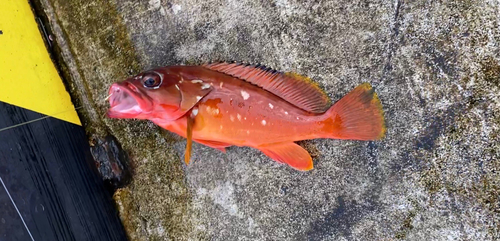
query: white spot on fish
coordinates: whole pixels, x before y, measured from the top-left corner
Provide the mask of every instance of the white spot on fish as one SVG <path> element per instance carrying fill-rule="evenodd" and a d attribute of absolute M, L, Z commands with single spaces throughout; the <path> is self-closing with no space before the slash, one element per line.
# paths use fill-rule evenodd
<path fill-rule="evenodd" d="M 223 86 L 223 82 L 220 83 L 220 88 L 224 87 Z"/>
<path fill-rule="evenodd" d="M 179 86 L 176 84 L 175 83 L 175 87 L 179 90 L 180 90 Z"/>
<path fill-rule="evenodd" d="M 202 97 L 203 96 L 196 96 L 197 101 L 199 101 Z"/>
<path fill-rule="evenodd" d="M 192 115 L 195 116 L 198 114 L 198 108 L 194 108 L 192 111 Z"/>
<path fill-rule="evenodd" d="M 244 120 L 247 120 L 246 116 L 245 118 L 244 116 Z"/>
<path fill-rule="evenodd" d="M 287 111 L 283 112 L 287 115 L 288 115 L 288 112 Z"/>
<path fill-rule="evenodd" d="M 269 107 L 272 109 L 275 107 L 270 103 L 269 102 Z"/>
<path fill-rule="evenodd" d="M 191 80 L 192 83 L 203 83 L 203 81 L 201 80 Z"/>
<path fill-rule="evenodd" d="M 230 119 L 233 123 L 234 121 L 234 116 L 232 115 L 230 115 Z"/>
<path fill-rule="evenodd" d="M 202 89 L 206 89 L 210 88 L 211 85 L 206 83 L 204 83 L 201 88 Z"/>
<path fill-rule="evenodd" d="M 244 100 L 246 100 L 250 97 L 249 93 L 243 90 L 242 89 L 241 94 Z"/>
<path fill-rule="evenodd" d="M 263 121 L 262 119 L 261 124 L 265 126 L 266 125 L 266 121 L 264 119 Z"/>
<path fill-rule="evenodd" d="M 299 120 L 299 117 L 296 117 L 297 120 Z"/>
<path fill-rule="evenodd" d="M 241 115 L 239 114 L 237 114 L 237 117 L 240 122 L 241 120 Z"/>
<path fill-rule="evenodd" d="M 248 133 L 246 134 L 250 134 L 250 131 L 249 130 L 245 131 Z"/>

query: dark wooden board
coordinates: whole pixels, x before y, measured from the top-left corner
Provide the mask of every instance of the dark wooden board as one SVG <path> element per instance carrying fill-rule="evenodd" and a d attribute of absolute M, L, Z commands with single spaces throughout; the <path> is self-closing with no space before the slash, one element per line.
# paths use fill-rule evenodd
<path fill-rule="evenodd" d="M 126 240 L 126 236 L 110 195 L 106 190 L 98 174 L 93 160 L 90 154 L 87 138 L 82 127 L 54 118 L 49 118 L 0 132 L 0 202 L 0 241 L 32 240 L 30 233 L 34 240 L 90 240 L 94 241 L 103 240 Z M 20 123 L 43 117 L 41 114 L 5 103 L 0 101 L 0 129 Z"/>

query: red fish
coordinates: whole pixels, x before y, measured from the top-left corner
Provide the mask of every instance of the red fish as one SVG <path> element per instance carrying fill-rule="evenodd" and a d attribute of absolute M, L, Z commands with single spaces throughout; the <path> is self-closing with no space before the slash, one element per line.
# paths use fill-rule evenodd
<path fill-rule="evenodd" d="M 371 85 L 367 83 L 361 84 L 332 106 L 327 95 L 307 78 L 297 74 L 280 72 L 258 65 L 231 63 L 219 63 L 200 66 L 171 66 L 150 70 L 110 86 L 110 108 L 107 115 L 112 118 L 124 118 L 149 119 L 161 127 L 187 138 L 188 142 L 185 155 L 185 162 L 190 162 L 191 140 L 223 151 L 230 146 L 248 146 L 259 150 L 269 157 L 281 163 L 285 163 L 296 169 L 305 171 L 313 168 L 312 158 L 307 151 L 293 142 L 303 140 L 321 138 L 364 140 L 379 140 L 385 135 L 385 128 L 382 106 Z"/>

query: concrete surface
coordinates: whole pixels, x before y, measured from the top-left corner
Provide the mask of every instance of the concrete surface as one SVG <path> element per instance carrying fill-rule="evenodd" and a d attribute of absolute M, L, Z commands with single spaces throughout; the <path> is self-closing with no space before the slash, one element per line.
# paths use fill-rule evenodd
<path fill-rule="evenodd" d="M 116 137 L 130 157 L 133 176 L 131 183 L 115 192 L 115 197 L 123 222 L 132 240 L 403 240 L 498 240 L 500 236 L 500 94 L 500 2 L 494 1 L 295 1 L 198 0 L 169 1 L 40 0 L 46 14 L 58 46 L 57 57 L 77 105 L 85 106 L 80 112 L 91 138 L 99 140 L 110 134 Z M 263 64 L 285 71 L 293 71 L 312 77 L 336 101 L 362 81 L 373 83 L 384 106 L 388 130 L 386 139 L 376 142 L 315 140 L 302 143 L 315 152 L 315 169 L 305 174 L 275 163 L 256 150 L 231 147 L 226 154 L 195 144 L 192 164 L 186 167 L 180 159 L 183 154 L 185 141 L 145 121 L 111 120 L 104 117 L 107 105 L 103 100 L 111 83 L 150 67 L 179 64 L 199 64 L 212 60 L 233 60 Z"/>

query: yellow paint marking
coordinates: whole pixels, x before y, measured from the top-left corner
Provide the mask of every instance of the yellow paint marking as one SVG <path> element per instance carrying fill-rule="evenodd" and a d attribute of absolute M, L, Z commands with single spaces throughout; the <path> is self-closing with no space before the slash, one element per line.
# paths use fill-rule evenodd
<path fill-rule="evenodd" d="M 45 46 L 40 32 L 37 26 L 34 15 L 27 1 L 3 1 L 0 11 L 0 101 L 24 108 L 76 124 L 81 125 L 80 121 L 69 96 L 56 69 L 52 62 Z"/>

